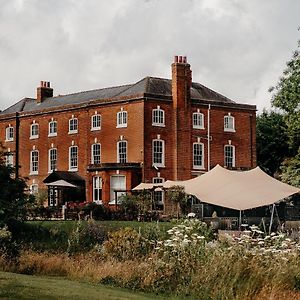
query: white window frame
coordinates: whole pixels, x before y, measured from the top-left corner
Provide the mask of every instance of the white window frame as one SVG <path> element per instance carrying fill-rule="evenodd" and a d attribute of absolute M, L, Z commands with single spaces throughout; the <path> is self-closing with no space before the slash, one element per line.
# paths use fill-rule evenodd
<path fill-rule="evenodd" d="M 128 121 L 128 115 L 127 111 L 122 110 L 117 113 L 117 126 L 115 127 L 120 128 L 122 128 L 127 127 Z"/>
<path fill-rule="evenodd" d="M 35 195 L 37 195 L 39 190 L 39 185 L 35 183 L 33 184 L 31 184 L 30 187 L 30 194 Z"/>
<path fill-rule="evenodd" d="M 117 162 L 120 163 L 126 163 L 128 158 L 127 159 L 128 151 L 128 142 L 126 140 L 122 140 L 117 142 Z M 121 159 L 121 156 L 119 156 L 124 154 L 119 151 L 123 149 L 125 149 L 125 151 L 125 160 L 123 156 Z M 121 148 L 120 144 L 125 143 L 125 147 Z"/>
<path fill-rule="evenodd" d="M 235 132 L 235 118 L 229 114 L 225 116 L 224 117 L 224 131 L 227 132 Z"/>
<path fill-rule="evenodd" d="M 10 126 L 6 127 L 6 137 L 5 141 L 7 142 L 9 141 L 13 141 L 14 139 L 14 128 L 13 126 Z"/>
<path fill-rule="evenodd" d="M 39 151 L 37 150 L 32 150 L 30 153 L 30 175 L 38 175 L 39 169 Z M 36 153 L 37 153 L 37 156 L 34 157 L 33 154 Z"/>
<path fill-rule="evenodd" d="M 118 174 L 114 174 L 116 175 L 111 175 L 110 178 L 110 200 L 109 204 L 115 204 L 116 202 L 115 196 L 115 192 L 113 191 L 112 190 L 112 184 L 111 184 L 113 176 L 114 177 L 121 177 L 125 179 L 124 182 L 125 180 L 125 190 L 118 193 L 117 198 L 117 204 L 121 203 L 120 202 L 119 199 L 122 195 L 126 195 L 126 176 L 124 175 Z M 113 194 L 113 198 L 112 196 Z"/>
<path fill-rule="evenodd" d="M 78 147 L 79 146 L 73 145 L 69 147 L 69 171 L 78 171 Z M 73 153 L 72 154 L 72 149 L 76 149 L 76 157 L 72 157 Z M 73 163 L 76 162 L 76 164 Z"/>
<path fill-rule="evenodd" d="M 158 106 L 157 107 L 157 108 L 152 110 L 152 126 L 166 127 L 165 126 L 165 111 Z"/>
<path fill-rule="evenodd" d="M 165 167 L 165 141 L 160 139 L 156 139 L 152 140 L 152 160 L 153 166 L 160 167 Z M 159 152 L 155 151 L 156 150 L 155 148 L 156 146 L 154 145 L 158 142 L 161 143 L 161 150 L 163 151 Z M 157 155 L 160 155 L 161 157 L 161 162 L 157 162 L 155 158 L 157 158 Z"/>
<path fill-rule="evenodd" d="M 235 166 L 236 155 L 235 152 L 235 146 L 231 145 L 225 145 L 224 148 L 224 166 L 229 168 L 232 167 L 234 168 Z M 228 162 L 228 156 L 226 156 L 227 152 L 226 154 L 226 149 L 227 147 L 232 149 L 232 165 L 229 165 Z"/>
<path fill-rule="evenodd" d="M 204 126 L 204 114 L 200 112 L 194 112 L 192 116 L 193 120 L 192 119 L 193 124 L 193 128 L 196 129 L 202 129 L 206 128 Z"/>
<path fill-rule="evenodd" d="M 49 148 L 48 155 L 48 172 L 50 173 L 57 170 L 57 148 L 51 148 L 50 150 Z M 55 162 L 55 167 L 53 170 L 52 165 L 52 161 L 54 161 L 52 153 L 54 150 L 55 152 L 55 157 L 56 155 Z"/>
<path fill-rule="evenodd" d="M 101 176 L 94 176 L 92 180 L 93 180 L 93 202 L 96 202 L 98 204 L 102 204 L 102 180 Z"/>
<path fill-rule="evenodd" d="M 101 162 L 101 145 L 100 143 L 96 143 L 91 145 L 91 163 L 94 164 L 100 164 Z M 100 152 L 97 155 L 95 147 L 99 147 L 98 151 Z M 97 162 L 95 158 L 98 157 L 99 157 L 99 161 Z"/>
<path fill-rule="evenodd" d="M 203 169 L 205 168 L 204 161 L 204 144 L 199 142 L 195 142 L 197 143 L 193 143 L 193 169 Z M 196 150 L 195 147 L 197 147 L 200 146 L 202 152 L 201 159 L 201 164 L 196 164 L 196 156 L 201 156 L 194 150 Z"/>
<path fill-rule="evenodd" d="M 50 137 L 57 136 L 57 121 L 50 121 L 48 125 L 48 136 Z M 56 130 L 53 130 L 54 129 Z"/>
<path fill-rule="evenodd" d="M 30 130 L 30 139 L 35 139 L 39 138 L 39 124 L 37 123 L 33 123 L 32 125 L 31 123 Z M 36 128 L 35 130 L 33 129 Z"/>
<path fill-rule="evenodd" d="M 69 119 L 69 130 L 68 134 L 74 134 L 78 133 L 78 118 L 74 118 L 76 117 Z"/>
<path fill-rule="evenodd" d="M 94 114 L 91 118 L 91 131 L 101 130 L 101 115 L 99 114 Z"/>
<path fill-rule="evenodd" d="M 5 165 L 9 167 L 13 167 L 14 163 L 14 156 L 12 152 L 8 151 L 5 156 Z"/>
<path fill-rule="evenodd" d="M 158 200 L 154 197 L 156 197 L 156 195 L 160 194 L 161 196 L 161 204 L 159 200 L 158 204 L 163 205 L 164 205 L 165 199 L 165 195 L 164 190 L 159 191 L 155 191 L 155 190 L 154 188 L 153 196 L 153 200 L 155 201 Z M 163 185 L 163 184 L 165 181 L 165 179 L 161 177 L 153 177 L 152 181 L 154 185 L 155 184 L 159 184 Z"/>

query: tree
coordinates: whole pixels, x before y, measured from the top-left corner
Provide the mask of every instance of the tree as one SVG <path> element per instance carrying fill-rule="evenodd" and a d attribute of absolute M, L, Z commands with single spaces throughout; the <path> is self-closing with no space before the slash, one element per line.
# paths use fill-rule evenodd
<path fill-rule="evenodd" d="M 268 112 L 264 110 L 262 114 L 257 117 L 257 161 L 259 166 L 267 173 L 272 176 L 279 171 L 280 166 L 284 159 L 288 156 L 289 150 L 287 130 L 287 126 L 285 122 L 284 117 L 282 114 L 274 112 L 275 111 Z"/>
<path fill-rule="evenodd" d="M 30 197 L 26 192 L 27 185 L 24 179 L 14 177 L 14 168 L 10 166 L 6 166 L 5 161 L 5 151 L 0 144 L 0 227 L 2 227 L 6 224 L 11 220 L 24 220 L 26 215 L 26 211 L 27 205 L 33 201 L 33 197 Z"/>
<path fill-rule="evenodd" d="M 289 142 L 290 148 L 293 153 L 293 156 L 297 154 L 300 143 L 300 41 L 298 41 L 298 46 L 291 60 L 287 62 L 287 68 L 284 70 L 283 75 L 279 80 L 278 84 L 274 87 L 271 87 L 269 91 L 273 92 L 272 99 L 272 106 L 279 108 L 285 112 L 285 119 L 287 126 L 288 130 Z"/>
<path fill-rule="evenodd" d="M 299 186 L 300 150 L 300 41 L 298 41 L 298 46 L 291 60 L 287 62 L 287 68 L 284 70 L 283 75 L 279 80 L 278 84 L 274 87 L 270 88 L 270 91 L 273 92 L 272 99 L 272 104 L 273 106 L 281 109 L 285 114 L 284 119 L 287 126 L 287 131 L 290 153 L 290 157 L 283 162 L 281 169 L 282 172 L 281 177 L 284 182 L 294 185 Z"/>
<path fill-rule="evenodd" d="M 285 160 L 283 163 L 281 168 L 282 172 L 281 177 L 282 181 L 291 185 L 295 186 L 300 187 L 300 147 L 298 153 L 295 157 Z"/>
<path fill-rule="evenodd" d="M 181 211 L 186 214 L 188 202 L 188 196 L 185 192 L 184 187 L 180 186 L 173 186 L 167 190 L 167 196 L 170 201 L 176 204 L 177 210 L 177 218 L 179 218 L 180 212 Z"/>

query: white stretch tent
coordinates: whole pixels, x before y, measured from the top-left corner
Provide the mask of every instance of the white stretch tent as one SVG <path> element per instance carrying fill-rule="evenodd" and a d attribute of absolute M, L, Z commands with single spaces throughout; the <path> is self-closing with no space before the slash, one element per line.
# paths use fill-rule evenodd
<path fill-rule="evenodd" d="M 44 184 L 48 186 L 64 187 L 73 187 L 75 188 L 76 186 L 64 180 L 57 180 L 57 181 L 49 183 Z"/>
<path fill-rule="evenodd" d="M 185 188 L 185 192 L 195 196 L 203 202 L 206 203 L 233 209 L 240 211 L 273 204 L 289 196 L 300 192 L 300 189 L 281 182 L 266 174 L 258 167 L 249 171 L 234 171 L 222 168 L 219 164 L 210 171 L 198 177 L 184 181 L 166 181 L 163 186 L 166 188 L 176 185 L 182 186 Z"/>

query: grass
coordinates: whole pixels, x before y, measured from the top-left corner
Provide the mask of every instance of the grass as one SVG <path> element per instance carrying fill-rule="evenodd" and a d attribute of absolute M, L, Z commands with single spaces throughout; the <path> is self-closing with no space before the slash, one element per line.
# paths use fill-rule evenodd
<path fill-rule="evenodd" d="M 77 226 L 79 222 L 70 220 L 62 221 L 52 220 L 54 221 L 30 221 L 26 222 L 27 226 L 23 226 L 19 229 L 22 231 L 18 236 L 19 240 L 25 245 L 29 245 L 32 249 L 53 251 L 66 251 L 68 247 L 68 239 L 71 233 Z M 107 235 L 108 233 L 113 232 L 121 228 L 130 227 L 143 234 L 150 225 L 154 226 L 158 224 L 160 230 L 163 234 L 174 225 L 169 222 L 149 222 L 127 221 L 95 221 L 96 224 L 102 228 L 102 232 Z M 81 226 L 84 227 L 88 224 L 88 221 L 81 221 Z"/>
<path fill-rule="evenodd" d="M 16 274 L 14 273 L 0 272 L 0 299 L 41 299 L 46 300 L 59 299 L 66 300 L 70 299 L 74 300 L 79 299 L 87 299 L 91 300 L 95 299 L 120 300 L 129 300 L 134 299 L 138 300 L 163 299 L 182 299 L 184 298 L 175 297 L 167 298 L 158 296 L 154 294 L 148 294 L 130 291 L 125 289 L 108 287 L 99 284 L 95 284 L 73 281 L 64 278 L 52 277 L 46 277 L 26 275 Z"/>

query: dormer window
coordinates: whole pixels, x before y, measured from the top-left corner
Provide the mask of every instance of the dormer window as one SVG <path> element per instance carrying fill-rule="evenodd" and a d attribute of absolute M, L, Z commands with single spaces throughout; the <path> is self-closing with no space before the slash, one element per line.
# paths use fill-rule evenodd
<path fill-rule="evenodd" d="M 78 132 L 78 119 L 73 117 L 73 115 L 71 119 L 69 119 L 69 134 L 79 133 Z"/>
<path fill-rule="evenodd" d="M 194 113 L 193 114 L 193 128 L 196 129 L 204 129 L 204 114 L 199 111 Z"/>
<path fill-rule="evenodd" d="M 9 125 L 6 129 L 6 141 L 13 141 L 14 139 L 14 129 L 13 127 Z"/>
<path fill-rule="evenodd" d="M 152 125 L 155 126 L 165 126 L 165 114 L 164 110 L 161 109 L 160 106 L 157 106 L 157 108 L 152 110 Z"/>
<path fill-rule="evenodd" d="M 39 137 L 39 125 L 37 123 L 33 123 L 32 125 L 31 123 L 30 134 L 30 139 L 35 139 Z"/>
<path fill-rule="evenodd" d="M 49 122 L 49 130 L 48 135 L 49 137 L 53 136 L 57 136 L 57 121 L 53 121 L 53 120 Z"/>
<path fill-rule="evenodd" d="M 229 132 L 235 132 L 235 124 L 234 117 L 229 113 L 228 115 L 224 116 L 224 131 Z"/>
<path fill-rule="evenodd" d="M 117 128 L 127 127 L 127 111 L 123 111 L 123 110 L 121 107 L 121 111 L 117 113 Z"/>
<path fill-rule="evenodd" d="M 92 116 L 91 121 L 91 129 L 92 131 L 96 130 L 100 130 L 101 128 L 101 115 L 96 114 Z"/>

